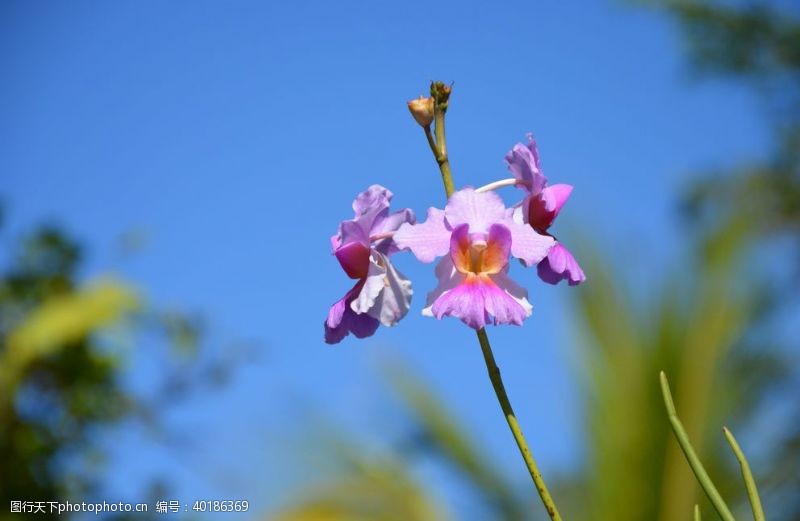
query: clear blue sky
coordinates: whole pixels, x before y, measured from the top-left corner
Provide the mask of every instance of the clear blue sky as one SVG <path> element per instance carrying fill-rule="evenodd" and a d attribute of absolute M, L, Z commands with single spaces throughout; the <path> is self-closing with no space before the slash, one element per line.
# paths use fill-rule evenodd
<path fill-rule="evenodd" d="M 85 241 L 88 252 L 87 275 L 111 270 L 138 284 L 155 304 L 202 310 L 209 320 L 211 344 L 240 338 L 257 339 L 263 347 L 259 362 L 242 370 L 229 387 L 168 415 L 168 423 L 191 440 L 189 450 L 173 450 L 127 430 L 107 438 L 113 450 L 108 497 L 137 499 L 148 478 L 167 475 L 181 501 L 239 496 L 262 510 L 275 505 L 295 482 L 286 467 L 296 454 L 292 438 L 306 428 L 307 410 L 323 414 L 379 445 L 387 433 L 379 427 L 385 402 L 375 361 L 400 356 L 423 373 L 512 478 L 526 478 L 495 401 L 473 333 L 455 320 L 437 321 L 419 315 L 425 293 L 435 285 L 431 266 L 418 265 L 410 255 L 397 257 L 397 264 L 416 284 L 414 308 L 400 326 L 361 342 L 350 339 L 333 348 L 322 343 L 322 322 L 328 308 L 349 287 L 327 242 L 340 220 L 351 217 L 351 198 L 373 182 L 393 189 L 397 207 L 412 207 L 421 217 L 428 206 L 443 204 L 443 189 L 421 132 L 408 115 L 405 101 L 426 91 L 430 78 L 456 82 L 449 117 L 449 147 L 457 185 L 480 184 L 506 176 L 502 155 L 529 130 L 537 136 L 547 177 L 576 187 L 555 228 L 564 241 L 586 235 L 635 280 L 658 279 L 661 268 L 678 258 L 684 242 L 673 215 L 676 196 L 693 170 L 759 157 L 768 141 L 757 103 L 728 84 L 694 82 L 687 73 L 676 28 L 661 15 L 612 2 L 97 2 L 17 2 L 0 6 L 0 193 L 9 216 L 2 247 L 38 222 L 56 221 Z M 536 311 L 525 327 L 490 330 L 511 398 L 546 473 L 578 465 L 581 428 L 570 346 L 577 338 L 567 296 L 579 289 L 541 284 L 533 271 L 515 270 L 516 278 L 527 285 Z M 131 228 L 145 230 L 151 240 L 144 251 L 121 263 L 114 254 L 117 237 Z M 134 365 L 131 381 L 146 386 L 145 364 Z"/>

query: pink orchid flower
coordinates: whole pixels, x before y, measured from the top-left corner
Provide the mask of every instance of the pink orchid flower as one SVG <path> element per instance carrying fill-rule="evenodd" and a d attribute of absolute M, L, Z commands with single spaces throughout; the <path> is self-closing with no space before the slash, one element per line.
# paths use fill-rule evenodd
<path fill-rule="evenodd" d="M 447 315 L 456 317 L 472 328 L 479 329 L 489 323 L 521 325 L 522 321 L 531 314 L 532 308 L 527 299 L 527 291 L 519 286 L 507 275 L 510 256 L 518 257 L 528 267 L 544 259 L 554 242 L 551 237 L 541 235 L 527 225 L 515 222 L 499 196 L 492 192 L 477 193 L 470 187 L 452 194 L 444 210 L 429 208 L 426 222 L 419 224 L 402 224 L 394 235 L 394 242 L 400 249 L 410 249 L 421 262 L 431 262 L 438 257 L 442 257 L 435 270 L 440 285 L 429 295 L 423 314 L 439 319 Z"/>
<path fill-rule="evenodd" d="M 375 333 L 379 325 L 393 326 L 408 313 L 412 295 L 411 282 L 400 273 L 388 258 L 399 250 L 392 240 L 392 234 L 402 224 L 416 222 L 412 210 L 406 209 L 390 214 L 389 207 L 393 193 L 380 185 L 373 185 L 357 196 L 353 203 L 355 218 L 341 223 L 337 234 L 331 238 L 332 250 L 346 274 L 357 282 L 344 296 L 331 307 L 325 322 L 325 342 L 335 344 L 351 333 L 358 338 L 368 337 Z"/>
<path fill-rule="evenodd" d="M 538 150 L 535 141 L 530 134 L 528 146 L 518 143 L 506 154 L 505 159 L 509 169 L 517 180 L 517 186 L 526 191 L 527 195 L 515 212 L 515 218 L 529 225 L 539 233 L 552 236 L 548 231 L 572 192 L 573 186 L 566 184 L 547 185 L 547 180 L 542 172 Z M 554 284 L 566 279 L 570 285 L 578 285 L 586 279 L 584 272 L 570 251 L 558 241 L 537 267 L 538 276 L 547 283 Z"/>

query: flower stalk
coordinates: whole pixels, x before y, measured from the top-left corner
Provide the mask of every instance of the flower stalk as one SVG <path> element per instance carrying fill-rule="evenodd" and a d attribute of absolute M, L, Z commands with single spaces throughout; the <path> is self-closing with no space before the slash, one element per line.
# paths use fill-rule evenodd
<path fill-rule="evenodd" d="M 539 495 L 552 521 L 561 521 L 561 517 L 547 487 L 521 429 L 507 394 L 501 377 L 500 370 L 495 361 L 489 340 L 485 328 L 481 328 L 476 331 L 492 385 L 504 415 Z M 455 192 L 455 188 L 446 147 L 445 122 L 445 115 L 448 105 L 452 87 L 440 82 L 432 82 L 431 87 L 431 96 L 434 101 L 434 136 L 431 131 L 430 126 L 424 127 L 426 138 L 439 167 L 446 194 L 448 198 Z M 489 190 L 494 188 L 485 188 Z"/>

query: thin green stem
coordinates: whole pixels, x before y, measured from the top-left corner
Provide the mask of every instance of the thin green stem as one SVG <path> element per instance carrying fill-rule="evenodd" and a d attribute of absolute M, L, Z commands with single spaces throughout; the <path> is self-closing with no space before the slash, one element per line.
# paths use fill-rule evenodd
<path fill-rule="evenodd" d="M 455 191 L 455 187 L 453 181 L 447 152 L 444 121 L 444 111 L 437 106 L 435 110 L 434 120 L 436 140 L 438 151 L 436 159 L 439 166 L 447 197 L 449 198 Z"/>
<path fill-rule="evenodd" d="M 694 521 L 701 521 L 701 515 L 699 505 L 695 504 L 694 509 Z"/>
<path fill-rule="evenodd" d="M 663 398 L 672 428 L 678 442 L 692 470 L 701 486 L 719 515 L 725 521 L 735 521 L 731 511 L 722 498 L 700 461 L 677 414 L 666 375 L 662 370 L 660 377 Z"/>
<path fill-rule="evenodd" d="M 495 361 L 485 328 L 481 328 L 477 332 L 478 337 L 491 382 L 504 415 L 542 501 L 552 521 L 558 521 L 562 519 L 550 494 L 520 427 L 507 394 L 501 377 L 500 370 Z"/>
<path fill-rule="evenodd" d="M 447 150 L 445 128 L 445 113 L 447 109 L 451 91 L 451 87 L 445 85 L 441 82 L 433 82 L 431 86 L 431 96 L 434 100 L 434 122 L 435 144 L 430 134 L 430 128 L 426 126 L 426 136 L 431 147 L 434 153 L 434 156 L 439 167 L 446 194 L 448 198 L 455 192 L 455 188 L 452 177 Z"/>
<path fill-rule="evenodd" d="M 748 463 L 740 447 L 732 433 L 727 427 L 723 427 L 723 431 L 727 440 L 733 451 L 740 465 L 742 474 L 745 484 L 753 515 L 755 521 L 765 521 L 765 517 L 755 481 L 753 477 Z"/>

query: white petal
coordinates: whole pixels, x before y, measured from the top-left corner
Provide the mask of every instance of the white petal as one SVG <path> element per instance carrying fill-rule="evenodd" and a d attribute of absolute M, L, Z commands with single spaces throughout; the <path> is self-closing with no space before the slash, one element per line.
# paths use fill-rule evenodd
<path fill-rule="evenodd" d="M 379 320 L 382 325 L 389 327 L 396 325 L 409 311 L 413 292 L 411 282 L 395 268 L 386 256 L 377 253 L 386 269 L 383 279 L 384 286 L 368 313 L 371 316 Z"/>
<path fill-rule="evenodd" d="M 386 269 L 381 260 L 381 255 L 373 251 L 370 257 L 370 264 L 367 276 L 363 287 L 358 295 L 351 303 L 351 309 L 357 314 L 367 313 L 375 304 L 377 299 L 385 286 L 385 281 Z"/>

